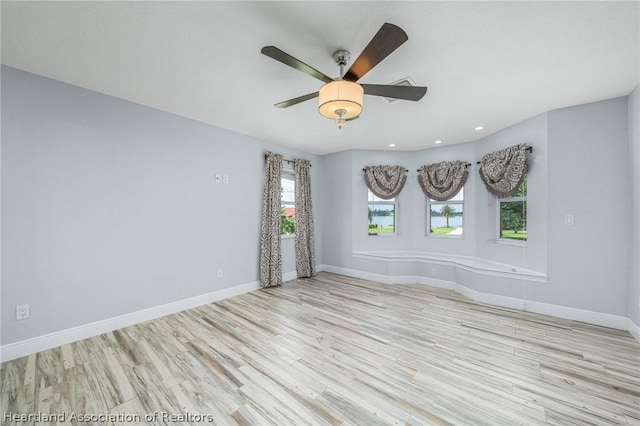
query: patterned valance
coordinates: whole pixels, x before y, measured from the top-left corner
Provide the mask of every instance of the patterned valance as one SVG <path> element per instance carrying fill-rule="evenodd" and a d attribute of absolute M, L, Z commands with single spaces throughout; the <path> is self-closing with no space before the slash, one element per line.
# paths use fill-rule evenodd
<path fill-rule="evenodd" d="M 407 176 L 407 171 L 404 166 L 382 165 L 366 166 L 364 169 L 365 180 L 368 188 L 378 197 L 385 200 L 393 198 L 397 196 L 403 188 L 406 182 Z"/>
<path fill-rule="evenodd" d="M 445 161 L 422 166 L 418 172 L 418 181 L 424 193 L 430 198 L 437 201 L 444 201 L 449 200 L 455 196 L 462 188 L 466 181 L 468 174 L 466 170 L 466 163 L 462 161 Z"/>
<path fill-rule="evenodd" d="M 514 146 L 498 151 L 484 155 L 480 162 L 479 174 L 486 186 L 488 191 L 502 197 L 506 197 L 514 195 L 527 173 L 527 156 L 526 152 L 528 148 L 525 144 L 519 144 Z"/>

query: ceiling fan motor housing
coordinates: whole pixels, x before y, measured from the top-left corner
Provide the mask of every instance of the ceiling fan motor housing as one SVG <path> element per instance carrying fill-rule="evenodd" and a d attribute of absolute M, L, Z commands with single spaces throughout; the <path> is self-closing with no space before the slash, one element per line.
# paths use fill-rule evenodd
<path fill-rule="evenodd" d="M 350 59 L 351 55 L 349 51 L 348 50 L 344 50 L 340 49 L 342 50 L 336 50 L 333 54 L 333 58 L 337 65 L 341 66 L 341 77 L 342 75 L 342 67 L 346 66 Z"/>

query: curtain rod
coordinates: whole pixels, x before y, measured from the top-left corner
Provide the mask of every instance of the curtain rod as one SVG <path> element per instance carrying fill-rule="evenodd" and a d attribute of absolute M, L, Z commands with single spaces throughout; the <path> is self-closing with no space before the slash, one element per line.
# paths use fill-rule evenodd
<path fill-rule="evenodd" d="M 284 159 L 283 157 L 283 161 L 289 163 L 289 164 L 294 163 L 295 163 L 295 160 Z M 266 154 L 264 155 L 265 159 L 269 156 Z M 310 167 L 312 166 L 310 163 Z"/>
<path fill-rule="evenodd" d="M 531 146 L 529 146 L 524 150 L 530 153 L 532 153 L 533 149 Z M 475 164 L 480 164 L 481 162 L 479 161 Z"/>
<path fill-rule="evenodd" d="M 409 172 L 409 170 L 407 169 L 405 169 L 405 172 Z M 364 169 L 363 167 L 362 171 L 366 171 L 365 167 Z"/>
<path fill-rule="evenodd" d="M 467 168 L 473 164 L 470 163 L 465 163 L 465 168 Z M 418 169 L 417 172 L 420 172 L 421 170 L 422 169 Z"/>

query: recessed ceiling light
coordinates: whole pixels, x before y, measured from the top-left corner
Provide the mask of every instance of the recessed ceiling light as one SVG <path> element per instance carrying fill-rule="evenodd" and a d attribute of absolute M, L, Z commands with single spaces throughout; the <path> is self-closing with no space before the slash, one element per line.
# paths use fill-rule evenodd
<path fill-rule="evenodd" d="M 441 144 L 442 142 L 442 140 L 437 140 L 433 143 L 437 144 Z"/>
<path fill-rule="evenodd" d="M 388 147 L 394 147 L 397 145 L 393 143 L 392 143 L 388 145 L 390 146 Z"/>
<path fill-rule="evenodd" d="M 485 127 L 483 126 L 478 126 L 474 128 L 476 129 L 474 130 L 479 131 L 484 130 Z"/>

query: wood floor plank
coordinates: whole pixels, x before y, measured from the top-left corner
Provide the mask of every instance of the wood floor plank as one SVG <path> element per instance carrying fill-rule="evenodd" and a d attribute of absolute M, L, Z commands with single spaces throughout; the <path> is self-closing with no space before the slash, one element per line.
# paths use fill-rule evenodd
<path fill-rule="evenodd" d="M 292 280 L 279 287 L 259 290 L 1 364 L 0 369 L 0 401 L 2 413 L 40 413 L 129 414 L 151 424 L 286 425 L 541 425 L 640 425 L 640 344 L 624 331 L 478 303 L 452 291 L 413 284 L 388 285 L 321 272 L 315 278 Z M 103 424 L 128 424 L 121 419 Z M 25 424 L 8 419 L 1 424 Z"/>

